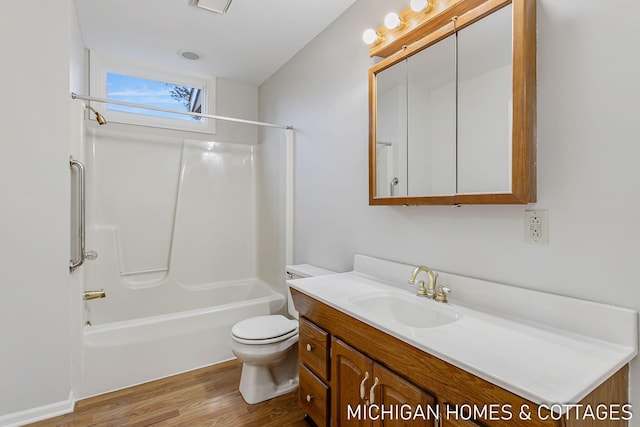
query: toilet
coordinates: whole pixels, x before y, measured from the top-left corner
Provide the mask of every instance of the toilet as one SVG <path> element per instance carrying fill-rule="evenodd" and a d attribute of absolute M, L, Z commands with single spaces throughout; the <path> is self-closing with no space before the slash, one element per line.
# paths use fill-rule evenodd
<path fill-rule="evenodd" d="M 252 317 L 238 322 L 232 327 L 231 342 L 231 349 L 233 353 L 243 364 L 239 389 L 244 400 L 250 404 L 259 403 L 292 391 L 298 387 L 298 314 L 295 310 L 292 299 L 287 286 L 288 312 L 292 319 L 279 314 Z M 307 264 L 287 266 L 287 279 L 305 278 L 336 273 L 335 272 Z"/>

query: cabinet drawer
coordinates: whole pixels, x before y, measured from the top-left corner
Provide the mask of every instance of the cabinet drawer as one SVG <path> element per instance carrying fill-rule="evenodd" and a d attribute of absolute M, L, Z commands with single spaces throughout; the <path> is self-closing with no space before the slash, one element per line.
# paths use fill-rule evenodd
<path fill-rule="evenodd" d="M 308 368 L 322 380 L 328 383 L 329 379 L 328 359 L 329 357 L 329 335 L 328 333 L 306 319 L 300 317 L 299 340 L 299 361 Z"/>
<path fill-rule="evenodd" d="M 328 426 L 329 417 L 328 419 L 329 410 L 328 406 L 329 398 L 329 388 L 309 370 L 304 366 L 300 364 L 299 383 L 299 391 L 300 405 L 305 413 L 316 423 L 318 427 Z"/>

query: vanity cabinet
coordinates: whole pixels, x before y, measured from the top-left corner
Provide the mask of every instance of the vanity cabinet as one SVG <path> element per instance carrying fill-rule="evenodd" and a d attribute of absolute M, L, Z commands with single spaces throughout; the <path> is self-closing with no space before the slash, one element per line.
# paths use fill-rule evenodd
<path fill-rule="evenodd" d="M 569 416 L 555 417 L 545 408 L 440 359 L 322 302 L 296 289 L 290 288 L 296 309 L 300 314 L 300 403 L 303 409 L 318 426 L 362 426 L 411 425 L 447 427 L 627 427 L 629 422 L 623 419 L 589 420 L 585 422 L 569 412 Z M 613 405 L 628 401 L 628 366 L 624 366 L 579 402 L 571 402 L 583 405 Z M 373 408 L 371 414 L 364 408 L 373 407 L 372 403 L 385 408 L 409 405 L 414 412 L 420 406 L 427 415 L 427 408 L 437 408 L 439 419 L 423 420 L 414 417 L 410 420 L 380 420 Z M 359 419 L 348 419 L 348 404 L 353 408 L 363 404 Z M 522 407 L 532 416 L 528 419 L 520 414 Z M 471 408 L 477 408 L 476 413 L 470 413 Z"/>

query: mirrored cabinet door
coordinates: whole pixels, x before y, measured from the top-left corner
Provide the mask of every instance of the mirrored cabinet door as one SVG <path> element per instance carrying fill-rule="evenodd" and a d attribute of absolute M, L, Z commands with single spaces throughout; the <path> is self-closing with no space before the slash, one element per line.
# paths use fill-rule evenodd
<path fill-rule="evenodd" d="M 457 153 L 457 193 L 497 193 L 510 192 L 512 173 L 511 165 L 512 153 L 513 112 L 512 91 L 512 23 L 513 7 L 509 5 L 483 18 L 458 32 L 458 40 Z"/>

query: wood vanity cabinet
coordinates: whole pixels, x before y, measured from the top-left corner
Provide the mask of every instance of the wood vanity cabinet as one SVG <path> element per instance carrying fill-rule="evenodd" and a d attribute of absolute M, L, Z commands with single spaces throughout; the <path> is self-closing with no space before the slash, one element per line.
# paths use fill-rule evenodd
<path fill-rule="evenodd" d="M 465 371 L 292 288 L 291 291 L 296 309 L 300 314 L 300 404 L 307 415 L 319 426 L 394 426 L 473 427 L 628 427 L 628 420 L 585 420 L 568 417 L 554 418 L 549 411 L 532 402 Z M 612 405 L 628 402 L 628 366 L 625 366 L 585 397 L 579 404 Z M 425 419 L 413 417 L 403 421 L 396 413 L 391 421 L 367 409 L 376 405 L 380 408 L 401 407 L 405 403 L 413 409 L 420 408 L 438 408 L 440 419 Z M 468 408 L 489 406 L 497 406 L 498 415 L 488 416 L 470 414 Z M 526 408 L 533 415 L 530 420 L 519 417 L 521 408 Z M 359 418 L 353 416 L 358 405 L 362 405 Z M 448 412 L 458 412 L 460 416 L 444 416 Z M 348 405 L 353 408 L 349 418 Z"/>

